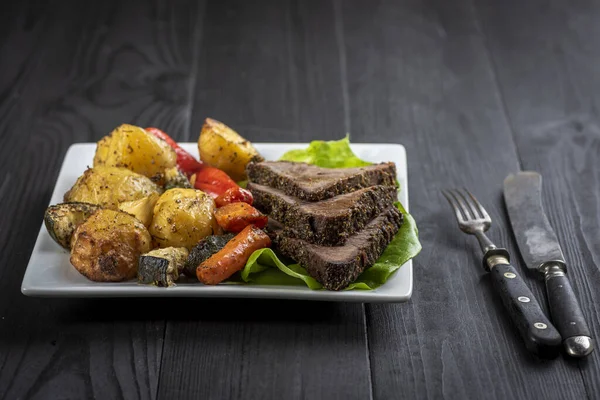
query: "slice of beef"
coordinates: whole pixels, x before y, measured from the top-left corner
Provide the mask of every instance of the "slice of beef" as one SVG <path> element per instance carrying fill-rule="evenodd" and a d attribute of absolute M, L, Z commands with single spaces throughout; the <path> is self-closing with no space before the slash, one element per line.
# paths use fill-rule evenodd
<path fill-rule="evenodd" d="M 381 185 L 373 186 L 317 202 L 302 201 L 287 195 L 283 191 L 254 183 L 249 183 L 247 187 L 253 194 L 253 205 L 261 211 L 283 224 L 287 235 L 292 236 L 317 244 L 330 246 L 343 244 L 346 239 L 362 228 L 383 210 L 391 206 L 397 199 L 397 190 L 395 186 L 385 186 Z"/>
<path fill-rule="evenodd" d="M 306 269 L 309 274 L 322 284 L 328 290 L 341 290 L 350 284 L 366 269 L 372 266 L 381 255 L 399 229 L 403 221 L 403 216 L 397 208 L 390 207 L 377 216 L 362 230 L 349 238 L 343 246 L 328 247 L 316 245 L 300 239 L 290 237 L 281 232 L 276 235 L 275 245 L 282 254 L 295 260 Z"/>
<path fill-rule="evenodd" d="M 247 167 L 247 173 L 250 181 L 258 184 L 272 187 L 283 191 L 287 194 L 308 201 L 319 201 L 355 190 L 377 185 L 385 185 L 396 186 L 396 169 L 394 163 L 384 163 L 358 168 L 349 168 L 333 169 L 323 168 L 303 163 L 280 161 L 267 161 L 258 163 L 250 163 Z"/>

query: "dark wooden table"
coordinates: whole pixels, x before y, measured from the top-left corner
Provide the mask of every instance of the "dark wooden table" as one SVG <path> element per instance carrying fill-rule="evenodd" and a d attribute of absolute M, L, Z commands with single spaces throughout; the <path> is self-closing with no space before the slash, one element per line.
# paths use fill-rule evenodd
<path fill-rule="evenodd" d="M 600 338 L 600 11 L 598 2 L 577 0 L 389 1 L 102 1 L 40 1 L 2 2 L 0 10 L 0 372 L 0 399 L 184 399 L 296 399 L 416 399 L 567 399 L 600 398 L 600 349 L 586 360 L 537 360 L 525 350 L 483 271 L 475 241 L 459 232 L 439 188 L 458 185 L 470 187 L 487 207 L 494 221 L 490 236 L 517 254 L 501 197 L 503 177 L 524 168 L 543 173 L 545 204 L 571 266 L 570 276 L 596 339 Z M 414 263 L 414 295 L 409 303 L 388 305 L 246 300 L 168 299 L 29 299 L 20 293 L 21 281 L 63 158 L 70 143 L 95 141 L 123 122 L 161 127 L 181 141 L 195 141 L 204 117 L 219 118 L 253 141 L 303 141 L 340 138 L 349 131 L 353 141 L 402 143 L 407 147 L 411 209 L 419 225 L 424 250 Z M 531 278 L 527 282 L 539 299 L 545 301 L 542 283 Z"/>

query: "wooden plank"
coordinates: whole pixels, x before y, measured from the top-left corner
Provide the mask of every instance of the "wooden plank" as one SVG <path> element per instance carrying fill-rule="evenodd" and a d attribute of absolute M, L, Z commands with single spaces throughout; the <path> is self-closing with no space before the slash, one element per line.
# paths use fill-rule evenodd
<path fill-rule="evenodd" d="M 51 299 L 26 298 L 20 292 L 21 281 L 65 152 L 72 142 L 95 141 L 123 122 L 158 125 L 180 135 L 188 123 L 191 70 L 190 48 L 194 39 L 196 16 L 195 2 L 176 4 L 168 1 L 149 4 L 139 1 L 125 2 L 111 1 L 91 3 L 72 1 L 48 5 L 19 2 L 11 4 L 13 9 L 0 43 L 0 59 L 11 62 L 0 62 L 0 207 L 3 211 L 0 262 L 0 398 L 155 398 L 156 394 L 165 324 L 159 301 Z"/>
<path fill-rule="evenodd" d="M 363 305 L 282 301 L 236 300 L 190 301 L 185 304 L 185 316 L 168 322 L 159 392 L 160 398 L 259 398 L 263 399 L 330 398 L 370 398 L 370 380 Z M 225 4 L 210 3 L 207 8 L 198 67 L 198 77 L 190 139 L 195 138 L 205 116 L 210 116 L 225 121 L 249 139 L 256 141 L 305 141 L 313 139 L 338 138 L 344 135 L 344 117 L 337 42 L 331 4 L 323 2 L 295 2 L 291 4 L 274 1 L 247 2 L 239 1 Z"/>
<path fill-rule="evenodd" d="M 278 142 L 301 141 L 339 138 L 345 134 L 343 102 L 341 98 L 342 85 L 335 30 L 333 23 L 331 4 L 318 2 L 282 2 L 266 0 L 258 2 L 234 1 L 209 5 L 200 51 L 195 99 L 190 135 L 190 140 L 195 140 L 206 116 L 221 120 L 248 136 L 249 140 Z"/>
<path fill-rule="evenodd" d="M 540 1 L 526 2 L 507 1 L 500 6 L 491 2 L 480 3 L 479 10 L 516 140 L 523 169 L 537 170 L 544 176 L 543 191 L 546 209 L 551 223 L 556 230 L 570 267 L 569 275 L 598 346 L 600 338 L 600 255 L 600 211 L 597 204 L 600 194 L 600 114 L 597 107 L 600 97 L 600 77 L 597 72 L 597 66 L 600 61 L 600 47 L 597 39 L 600 34 L 600 5 L 593 2 L 576 2 L 567 4 L 557 1 L 544 2 Z M 600 391 L 600 351 L 596 350 L 587 360 L 579 363 L 588 396 L 593 399 Z"/>
<path fill-rule="evenodd" d="M 168 321 L 161 372 L 159 398 L 221 399 L 228 398 L 293 399 L 334 398 L 338 399 L 357 398 L 370 398 L 370 387 L 365 340 L 364 311 L 361 305 L 313 302 L 258 300 L 191 300 Z"/>
<path fill-rule="evenodd" d="M 474 239 L 460 233 L 449 208 L 439 191 L 443 187 L 464 186 L 470 188 L 483 203 L 494 221 L 489 237 L 516 254 L 501 200 L 502 181 L 507 174 L 518 169 L 519 163 L 476 16 L 469 1 L 447 2 L 340 2 L 346 50 L 351 129 L 355 140 L 401 142 L 407 147 L 411 209 L 418 223 L 424 251 L 415 261 L 413 299 L 405 305 L 367 305 L 368 336 L 375 398 L 392 398 L 400 395 L 406 398 L 546 398 L 561 399 L 586 397 L 577 365 L 561 361 L 538 361 L 526 352 L 481 266 L 481 254 Z M 527 282 L 540 295 L 540 285 L 532 280 Z"/>

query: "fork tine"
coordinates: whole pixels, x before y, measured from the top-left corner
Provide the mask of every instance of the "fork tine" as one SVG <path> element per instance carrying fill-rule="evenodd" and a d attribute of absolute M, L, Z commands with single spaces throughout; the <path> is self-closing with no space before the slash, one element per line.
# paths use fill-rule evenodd
<path fill-rule="evenodd" d="M 465 222 L 465 217 L 464 217 L 460 206 L 455 199 L 454 199 L 449 190 L 444 189 L 443 188 L 442 193 L 449 203 L 454 211 L 457 219 L 459 223 Z"/>
<path fill-rule="evenodd" d="M 456 189 L 451 189 L 449 192 L 455 200 L 460 206 L 462 212 L 465 218 L 465 220 L 470 220 L 476 218 L 475 216 L 470 209 L 461 193 Z"/>
<path fill-rule="evenodd" d="M 469 193 L 468 192 L 464 187 L 463 190 L 459 189 L 455 189 L 455 191 L 460 198 L 464 201 L 467 208 L 470 212 L 473 218 L 475 219 L 480 218 L 480 216 L 477 210 L 477 208 L 470 199 L 468 195 L 466 195 L 463 192 Z"/>
<path fill-rule="evenodd" d="M 490 217 L 486 210 L 485 209 L 472 193 L 465 188 L 462 189 L 468 194 L 476 208 L 479 212 L 482 218 L 489 219 Z"/>

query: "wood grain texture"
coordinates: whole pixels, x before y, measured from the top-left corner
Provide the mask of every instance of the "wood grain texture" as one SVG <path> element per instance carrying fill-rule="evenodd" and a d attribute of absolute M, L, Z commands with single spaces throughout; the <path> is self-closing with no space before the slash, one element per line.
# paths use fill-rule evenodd
<path fill-rule="evenodd" d="M 256 300 L 190 300 L 186 301 L 186 308 L 172 316 L 167 325 L 159 393 L 159 398 L 222 399 L 253 398 L 262 399 L 310 399 L 323 398 L 346 399 L 352 398 L 363 399 L 371 397 L 365 338 L 364 313 L 361 305 L 311 302 Z"/>
<path fill-rule="evenodd" d="M 507 246 L 516 255 L 501 200 L 502 180 L 520 166 L 478 21 L 470 2 L 380 2 L 376 3 L 343 2 L 341 8 L 345 38 L 352 133 L 356 140 L 397 141 L 407 146 L 411 210 L 419 224 L 423 252 L 415 261 L 415 287 L 411 303 L 399 305 L 367 305 L 367 320 L 370 354 L 375 398 L 390 398 L 400 392 L 408 398 L 546 398 L 561 399 L 586 397 L 576 363 L 535 360 L 527 353 L 481 266 L 481 255 L 475 240 L 460 233 L 447 204 L 438 191 L 444 187 L 465 186 L 472 190 L 490 213 L 494 222 L 490 235 L 495 242 Z M 538 296 L 542 293 L 537 282 L 527 280 Z"/>
<path fill-rule="evenodd" d="M 371 389 L 363 305 L 357 304 L 336 304 L 282 301 L 190 301 L 186 307 L 190 316 L 168 321 L 159 391 L 159 398 L 258 398 L 262 399 L 371 398 Z M 332 5 L 325 2 L 234 1 L 223 3 L 211 2 L 207 7 L 201 42 L 193 116 L 189 138 L 196 138 L 206 116 L 223 120 L 251 140 L 275 142 L 341 138 L 344 134 L 344 119 L 339 60 Z"/>
<path fill-rule="evenodd" d="M 568 273 L 598 347 L 600 336 L 600 220 L 600 115 L 598 109 L 600 82 L 597 66 L 600 62 L 600 47 L 597 39 L 600 34 L 600 5 L 593 2 L 577 2 L 566 4 L 556 1 L 532 1 L 524 7 L 522 3 L 509 1 L 500 8 L 491 2 L 478 8 L 483 24 L 516 140 L 523 169 L 539 171 L 543 176 L 543 192 L 546 210 L 551 223 L 555 228 L 570 268 Z M 600 353 L 597 349 L 589 358 L 579 363 L 588 396 L 596 399 L 600 392 Z M 515 26 L 507 30 L 508 21 Z"/>
<path fill-rule="evenodd" d="M 254 141 L 284 142 L 339 138 L 344 135 L 344 113 L 338 49 L 331 3 L 315 1 L 240 1 L 212 2 L 208 5 L 201 42 L 194 107 L 190 133 L 190 139 L 195 140 L 207 115 L 224 121 Z"/>
<path fill-rule="evenodd" d="M 519 260 L 501 198 L 502 179 L 522 167 L 543 172 L 546 206 L 571 266 L 570 275 L 596 339 L 600 336 L 599 204 L 600 123 L 597 109 L 600 5 L 587 1 L 480 2 L 468 1 L 256 1 L 199 2 L 183 0 L 76 2 L 25 1 L 0 4 L 0 158 L 0 250 L 0 399 L 161 398 L 362 399 L 413 398 L 566 399 L 597 398 L 600 391 L 600 351 L 585 361 L 535 359 L 527 353 L 484 272 L 475 239 L 460 233 L 439 189 L 467 185 L 485 205 L 494 221 L 489 237 L 510 249 L 517 267 Z M 206 116 L 219 118 L 253 141 L 303 141 L 339 138 L 349 131 L 354 142 L 403 142 L 408 152 L 411 211 L 418 222 L 424 249 L 416 261 L 412 301 L 394 306 L 260 300 L 142 299 L 40 299 L 23 297 L 18 289 L 64 154 L 72 142 L 95 141 L 122 122 L 160 126 L 177 139 L 194 141 Z M 545 307 L 543 284 L 527 277 L 528 284 Z"/>
<path fill-rule="evenodd" d="M 124 2 L 112 1 L 91 3 L 71 1 L 50 5 L 43 2 L 18 2 L 10 5 L 12 11 L 3 15 L 0 59 L 11 61 L 0 63 L 0 204 L 3 214 L 0 236 L 0 399 L 40 398 L 156 398 L 165 322 L 157 303 L 128 300 L 66 300 L 25 298 L 19 290 L 25 269 L 65 152 L 72 142 L 95 141 L 123 122 L 159 125 L 179 135 L 187 128 L 190 102 L 191 67 L 190 50 L 195 31 L 195 2 L 190 2 L 182 12 L 171 2 Z"/>

